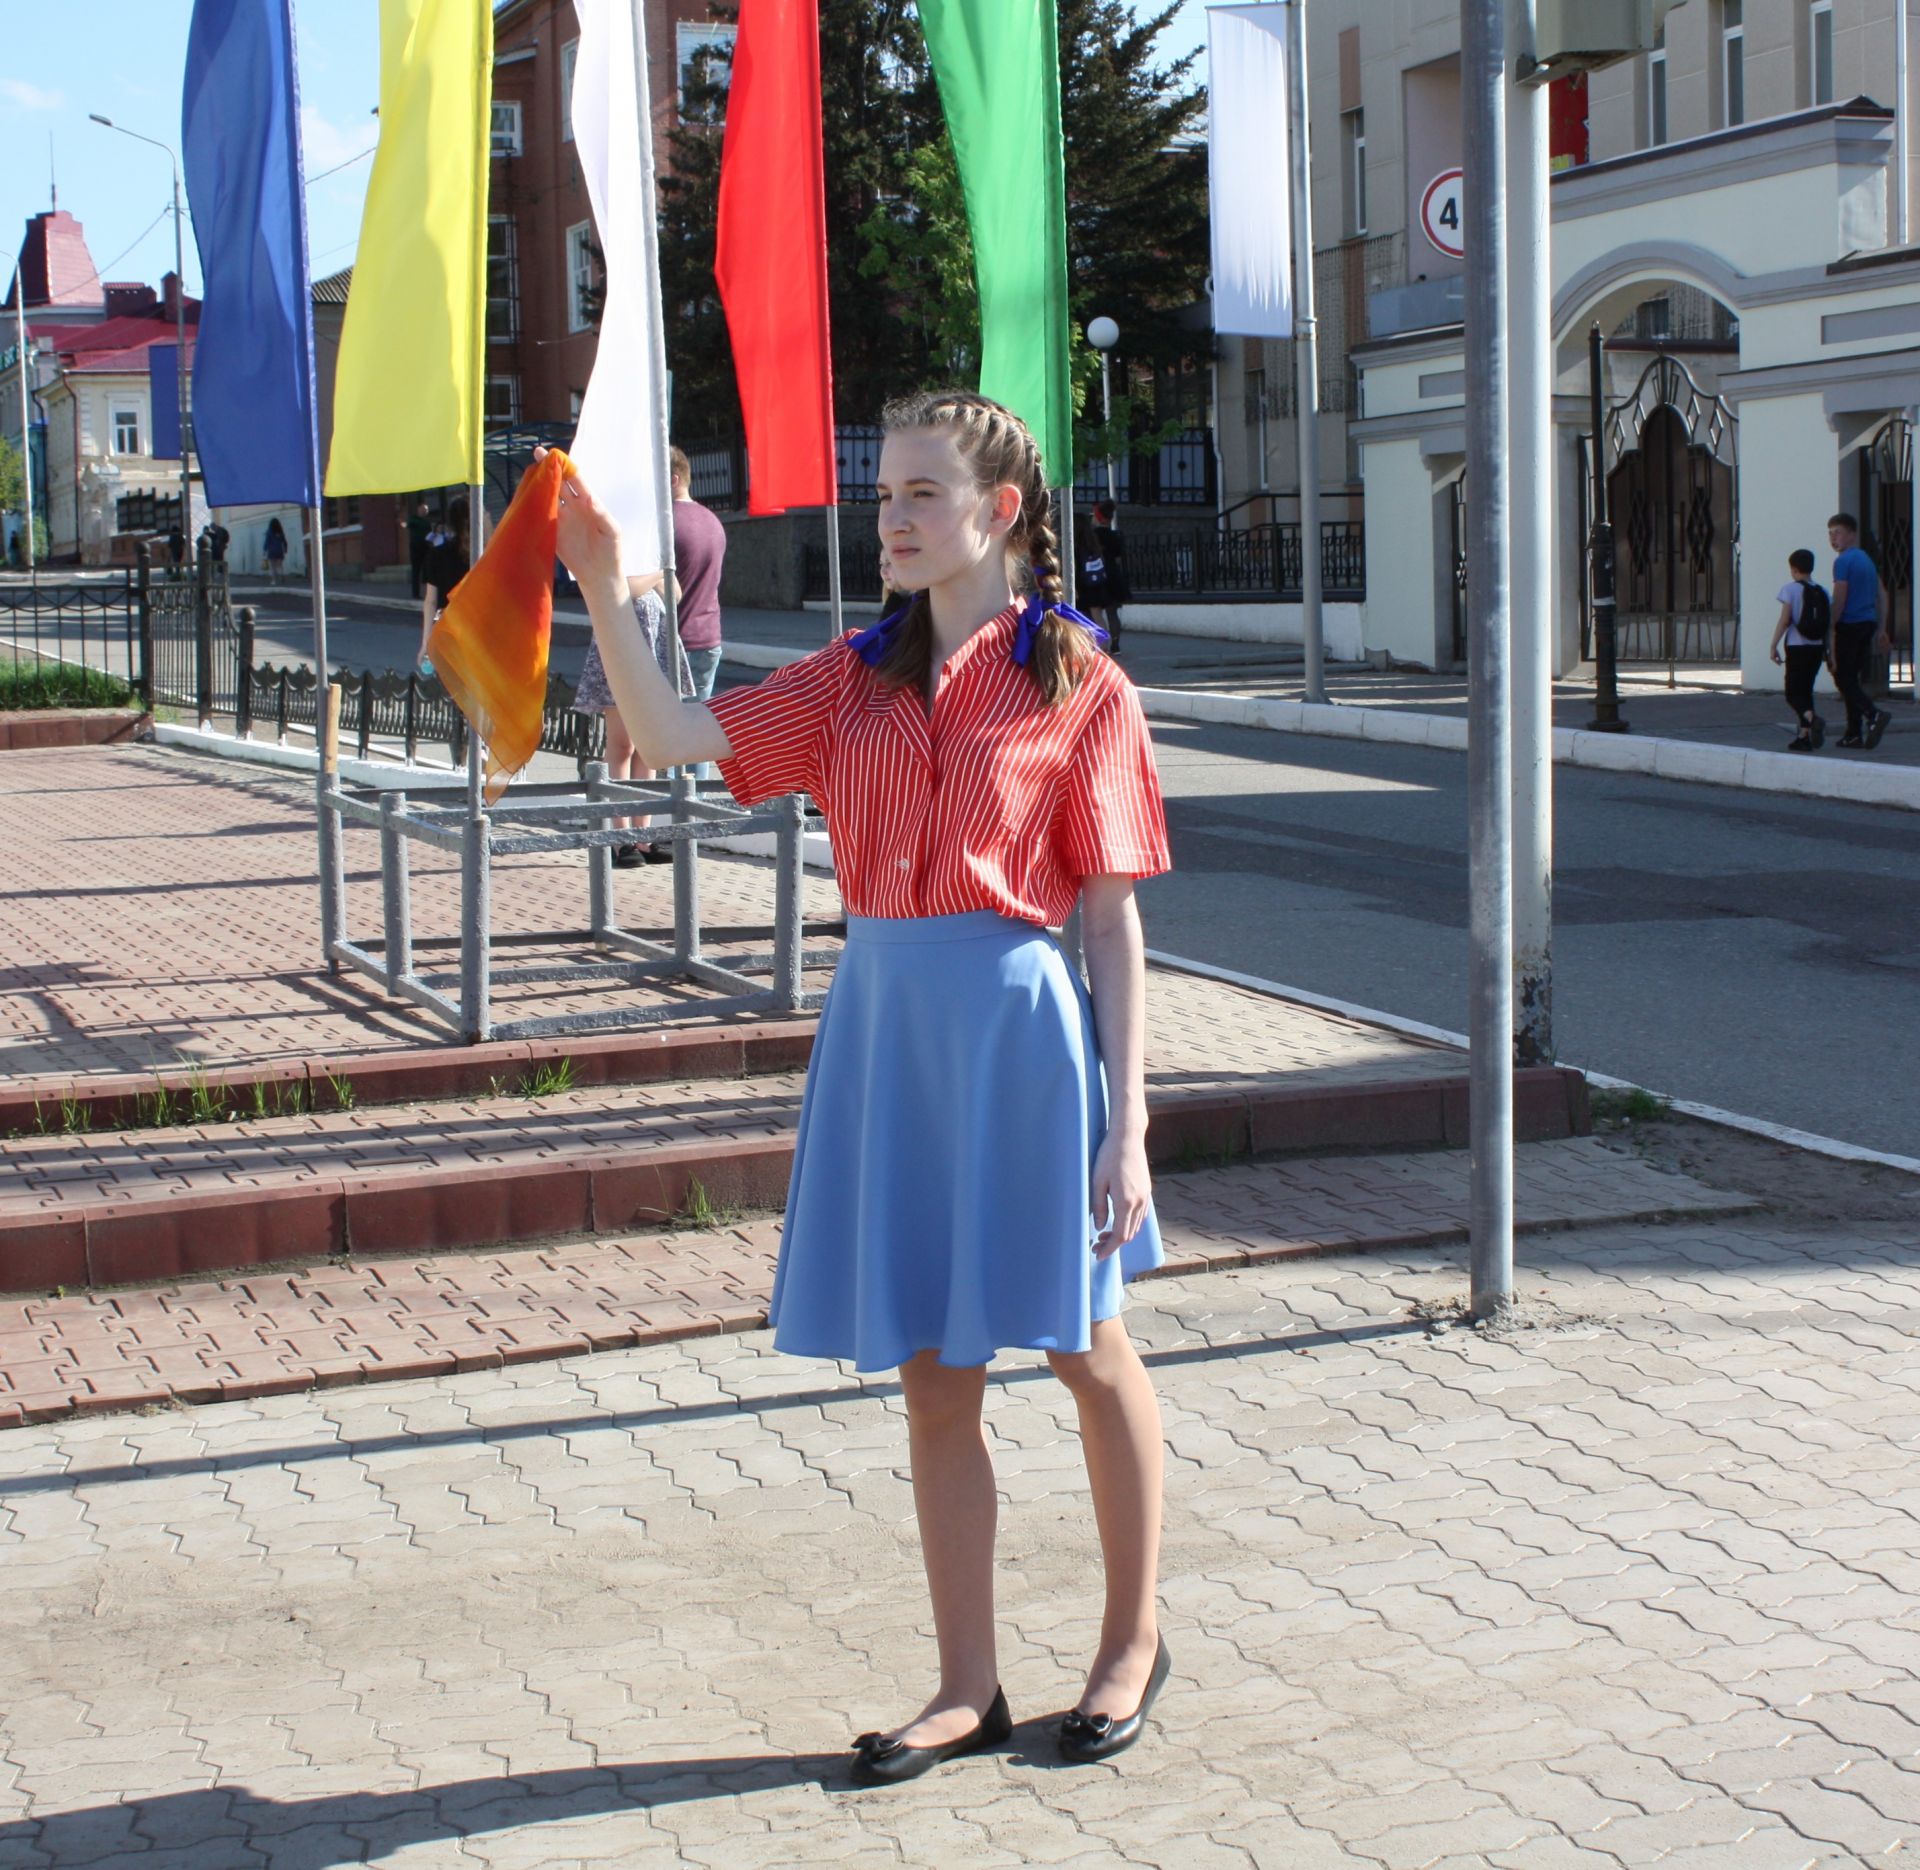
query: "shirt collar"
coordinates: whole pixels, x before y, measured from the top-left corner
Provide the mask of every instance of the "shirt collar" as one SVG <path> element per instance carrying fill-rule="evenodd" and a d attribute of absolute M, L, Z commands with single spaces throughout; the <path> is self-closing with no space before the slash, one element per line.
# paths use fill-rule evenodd
<path fill-rule="evenodd" d="M 1029 662 L 1042 618 L 1048 608 L 1037 595 L 1030 595 L 983 626 L 975 635 L 983 638 L 1007 616 L 1017 617 L 1010 650 L 1010 660 L 1022 668 Z M 905 606 L 873 625 L 846 638 L 851 649 L 870 667 L 877 667 L 890 649 L 894 632 L 908 613 Z M 1050 606 L 1057 614 L 1087 631 L 1102 649 L 1108 644 L 1108 634 L 1089 618 L 1066 604 Z"/>

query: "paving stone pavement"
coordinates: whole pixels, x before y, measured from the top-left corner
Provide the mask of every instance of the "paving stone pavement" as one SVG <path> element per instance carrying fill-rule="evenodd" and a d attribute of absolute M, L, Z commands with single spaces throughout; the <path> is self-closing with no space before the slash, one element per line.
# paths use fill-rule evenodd
<path fill-rule="evenodd" d="M 506 1251 L 370 1258 L 130 1290 L 0 1299 L 0 1428 L 82 1412 L 253 1397 L 359 1381 L 385 1382 L 763 1325 L 771 1290 L 781 1222 L 769 1215 L 729 1225 Z M 1311 1255 L 1350 1245 L 1401 1245 L 1465 1233 L 1470 1162 L 1463 1152 L 1264 1161 L 1157 1178 L 1156 1199 L 1172 1270 Z M 1590 1225 L 1612 1218 L 1735 1211 L 1751 1202 L 1613 1151 L 1594 1138 L 1522 1146 L 1516 1153 L 1515 1204 L 1522 1227 Z"/>
<path fill-rule="evenodd" d="M 149 747 L 42 752 L 0 758 L 0 937 L 10 964 L 0 975 L 0 1077 L 77 1076 L 194 1064 L 265 1062 L 448 1044 L 447 1031 L 415 1008 L 387 1000 L 372 983 L 328 975 L 319 965 L 311 794 L 300 781 Z M 1331 1083 L 1429 1075 L 1457 1067 L 1459 1053 L 1188 975 L 1157 970 L 1149 1010 L 1150 1067 L 1165 1088 L 1214 1089 L 1268 1074 L 1314 1071 Z M 575 855 L 502 859 L 491 886 L 494 925 L 518 965 L 561 951 L 528 938 L 553 930 L 572 902 L 585 922 L 585 870 Z M 765 945 L 774 892 L 770 865 L 711 853 L 702 860 L 702 898 L 710 953 L 719 958 Z M 418 941 L 457 931 L 457 864 L 421 847 L 415 856 L 411 912 Z M 378 833 L 354 827 L 346 835 L 351 930 L 361 937 L 378 931 Z M 665 867 L 615 873 L 620 912 L 642 933 L 671 915 Z M 807 873 L 808 946 L 834 945 L 822 927 L 843 914 L 833 880 Z M 515 1018 L 577 1006 L 577 988 L 506 991 Z M 698 1017 L 697 989 L 662 990 Z M 657 990 L 621 986 L 623 1004 Z"/>
<path fill-rule="evenodd" d="M 890 1791 L 845 1788 L 847 1738 L 916 1706 L 932 1666 L 895 1387 L 775 1355 L 763 1335 L 718 1338 L 405 1384 L 28 1427 L 0 1434 L 0 1865 L 565 1867 L 956 1864 L 1422 1870 L 1764 1870 L 1903 1863 L 1920 1837 L 1920 1558 L 1916 1554 L 1920 1283 L 1908 1228 L 1824 1229 L 1742 1218 L 1553 1236 L 1528 1248 L 1522 1293 L 1561 1324 L 1501 1338 L 1423 1320 L 1465 1284 L 1447 1256 L 1376 1256 L 1210 1273 L 1139 1289 L 1131 1315 L 1163 1393 L 1170 1461 L 1164 1609 L 1176 1669 L 1151 1737 L 1114 1767 L 1059 1769 L 1043 1721 L 1071 1701 L 1096 1632 L 1097 1566 L 1068 1397 L 1033 1358 L 1003 1361 L 987 1409 L 1002 1490 L 1002 1673 L 1021 1725 L 1009 1748 Z"/>

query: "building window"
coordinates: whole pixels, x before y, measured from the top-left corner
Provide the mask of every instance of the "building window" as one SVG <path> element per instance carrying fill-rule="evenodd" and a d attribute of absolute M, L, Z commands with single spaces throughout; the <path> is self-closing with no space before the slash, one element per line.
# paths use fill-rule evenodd
<path fill-rule="evenodd" d="M 521 106 L 518 101 L 495 99 L 491 106 L 492 154 L 497 157 L 519 157 L 522 151 Z"/>
<path fill-rule="evenodd" d="M 581 417 L 584 404 L 584 391 L 575 388 L 569 390 L 569 420 L 577 425 Z"/>
<path fill-rule="evenodd" d="M 561 135 L 563 140 L 572 141 L 571 110 L 578 50 L 578 39 L 567 41 L 561 48 L 560 61 L 561 105 Z"/>
<path fill-rule="evenodd" d="M 568 328 L 571 333 L 593 329 L 598 299 L 598 286 L 591 223 L 583 222 L 569 227 L 566 238 L 568 305 Z"/>
<path fill-rule="evenodd" d="M 718 126 L 725 122 L 725 103 L 737 26 L 681 23 L 677 29 L 678 109 L 682 122 Z"/>
<path fill-rule="evenodd" d="M 1345 205 L 1346 234 L 1350 237 L 1366 235 L 1368 224 L 1366 181 L 1367 144 L 1363 109 L 1356 109 L 1343 113 L 1342 119 L 1345 154 Z"/>
<path fill-rule="evenodd" d="M 489 427 L 515 426 L 520 420 L 520 379 L 516 374 L 491 375 L 487 380 L 486 409 L 486 422 Z"/>
<path fill-rule="evenodd" d="M 1833 52 L 1834 48 L 1832 0 L 1813 0 L 1810 12 L 1810 53 L 1811 103 L 1816 106 L 1834 102 Z"/>
<path fill-rule="evenodd" d="M 489 216 L 486 331 L 489 343 L 508 343 L 516 341 L 520 335 L 517 251 L 517 224 L 511 216 Z"/>
<path fill-rule="evenodd" d="M 1744 0 L 1721 0 L 1722 99 L 1724 107 L 1724 123 L 1728 128 L 1744 123 Z"/>
<path fill-rule="evenodd" d="M 1666 29 L 1663 23 L 1655 28 L 1655 43 L 1648 60 L 1648 134 L 1650 146 L 1662 146 L 1668 141 L 1667 65 Z"/>
<path fill-rule="evenodd" d="M 322 521 L 324 530 L 357 529 L 362 523 L 360 495 L 341 497 L 323 497 Z"/>
<path fill-rule="evenodd" d="M 137 410 L 115 409 L 113 416 L 114 445 L 113 452 L 118 455 L 136 455 L 140 453 L 139 417 Z"/>

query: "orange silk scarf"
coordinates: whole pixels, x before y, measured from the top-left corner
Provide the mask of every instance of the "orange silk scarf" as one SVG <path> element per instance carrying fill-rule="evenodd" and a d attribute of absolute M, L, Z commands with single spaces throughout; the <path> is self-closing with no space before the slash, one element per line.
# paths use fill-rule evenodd
<path fill-rule="evenodd" d="M 546 697 L 559 494 L 573 464 L 556 448 L 530 466 L 480 558 L 460 581 L 429 636 L 427 652 L 435 671 L 485 749 L 484 799 L 493 804 L 539 748 Z"/>

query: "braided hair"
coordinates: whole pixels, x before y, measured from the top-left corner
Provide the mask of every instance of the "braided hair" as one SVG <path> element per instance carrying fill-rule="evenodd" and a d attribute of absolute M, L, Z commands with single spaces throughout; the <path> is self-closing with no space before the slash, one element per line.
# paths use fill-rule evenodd
<path fill-rule="evenodd" d="M 955 390 L 919 393 L 890 402 L 883 411 L 882 428 L 888 433 L 938 429 L 952 432 L 980 490 L 1011 484 L 1020 494 L 1020 513 L 1008 537 L 1008 552 L 1020 560 L 1045 608 L 1026 669 L 1045 703 L 1056 706 L 1071 697 L 1091 659 L 1092 645 L 1085 631 L 1058 612 L 1065 599 L 1059 542 L 1052 523 L 1052 499 L 1038 448 L 1025 423 L 1004 405 L 976 393 Z M 876 672 L 890 686 L 925 688 L 932 668 L 932 612 L 925 591 L 913 597 Z"/>

